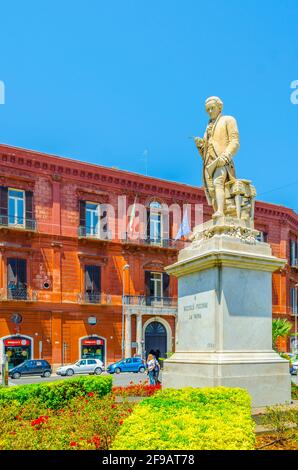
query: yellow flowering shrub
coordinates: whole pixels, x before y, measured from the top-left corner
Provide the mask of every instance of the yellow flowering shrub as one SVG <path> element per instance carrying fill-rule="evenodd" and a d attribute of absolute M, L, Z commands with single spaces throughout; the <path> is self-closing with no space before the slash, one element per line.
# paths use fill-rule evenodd
<path fill-rule="evenodd" d="M 112 446 L 112 450 L 229 450 L 247 450 L 254 449 L 255 442 L 254 425 L 251 415 L 251 399 L 248 393 L 243 389 L 221 387 L 197 389 L 188 387 L 181 389 L 166 389 L 157 393 L 153 396 L 144 400 L 134 408 L 132 415 L 127 418 L 118 433 Z"/>

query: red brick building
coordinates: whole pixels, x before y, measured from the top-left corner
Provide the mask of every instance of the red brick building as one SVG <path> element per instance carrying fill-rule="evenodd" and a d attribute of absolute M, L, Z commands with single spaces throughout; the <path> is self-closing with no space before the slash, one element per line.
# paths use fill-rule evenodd
<path fill-rule="evenodd" d="M 166 233 L 162 233 L 159 207 L 163 204 L 203 204 L 204 220 L 211 217 L 202 189 L 167 181 L 0 144 L 0 358 L 7 352 L 11 366 L 27 358 L 44 358 L 54 365 L 75 361 L 79 358 L 98 357 L 107 363 L 120 359 L 123 353 L 128 356 L 152 349 L 160 349 L 162 355 L 171 352 L 175 345 L 175 319 L 177 311 L 177 281 L 164 273 L 163 267 L 174 262 L 183 243 L 174 241 L 179 226 L 172 218 Z M 273 275 L 273 315 L 293 320 L 297 307 L 296 283 L 298 283 L 298 215 L 290 209 L 276 205 L 257 202 L 255 226 L 271 245 L 275 255 L 288 260 L 286 268 Z M 119 197 L 127 199 L 127 206 L 138 202 L 147 208 L 149 220 L 142 240 L 130 240 L 125 237 L 127 214 L 119 209 Z M 114 213 L 99 211 L 108 204 L 115 208 Z M 118 223 L 117 236 L 106 237 Z"/>

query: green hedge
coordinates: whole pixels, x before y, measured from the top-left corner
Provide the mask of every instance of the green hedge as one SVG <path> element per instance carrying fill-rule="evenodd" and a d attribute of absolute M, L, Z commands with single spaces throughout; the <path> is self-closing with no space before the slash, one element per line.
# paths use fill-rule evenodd
<path fill-rule="evenodd" d="M 62 408 L 66 404 L 74 397 L 83 396 L 87 395 L 90 392 L 96 393 L 100 398 L 111 392 L 112 386 L 112 376 L 80 376 L 74 378 L 61 380 L 53 382 L 48 382 L 44 383 L 13 386 L 6 388 L 0 388 L 0 405 L 14 400 L 22 404 L 28 401 L 33 400 L 40 402 L 49 408 L 56 409 Z"/>
<path fill-rule="evenodd" d="M 244 390 L 236 388 L 215 387 L 199 389 L 192 388 L 176 389 L 168 389 L 158 392 L 153 396 L 146 399 L 136 406 L 131 416 L 125 420 L 112 446 L 112 450 L 181 450 L 186 449 L 193 450 L 238 449 L 245 450 L 254 448 L 255 441 L 254 430 L 254 423 L 251 416 L 251 400 L 249 394 Z"/>

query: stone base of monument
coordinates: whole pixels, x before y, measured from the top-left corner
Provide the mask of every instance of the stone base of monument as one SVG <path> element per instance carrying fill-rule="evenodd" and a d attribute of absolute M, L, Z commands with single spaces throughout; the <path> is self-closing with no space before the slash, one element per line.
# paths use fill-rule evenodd
<path fill-rule="evenodd" d="M 179 253 L 178 262 L 166 268 L 167 272 L 178 277 L 178 315 L 176 333 L 176 351 L 172 357 L 164 362 L 163 387 L 173 387 L 178 388 L 186 386 L 201 387 L 224 386 L 245 388 L 251 394 L 253 407 L 290 402 L 290 378 L 288 362 L 272 350 L 272 273 L 283 266 L 286 261 L 272 256 L 270 244 L 255 241 L 256 231 L 245 222 L 230 217 L 208 222 L 195 228 L 192 245 Z"/>

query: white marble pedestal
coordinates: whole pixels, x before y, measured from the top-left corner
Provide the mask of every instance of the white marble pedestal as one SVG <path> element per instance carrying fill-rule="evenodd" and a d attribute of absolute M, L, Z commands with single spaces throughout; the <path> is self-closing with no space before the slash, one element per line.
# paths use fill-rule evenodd
<path fill-rule="evenodd" d="M 255 231 L 241 223 L 241 229 L 234 228 L 241 222 L 233 219 L 226 219 L 216 222 L 211 221 L 196 228 L 196 239 L 190 246 L 179 253 L 178 262 L 166 268 L 167 272 L 178 277 L 178 316 L 176 334 L 176 353 L 164 363 L 163 380 L 163 387 L 179 388 L 184 386 L 201 387 L 224 386 L 245 388 L 252 395 L 252 406 L 261 406 L 290 402 L 290 378 L 288 362 L 272 350 L 272 272 L 281 268 L 287 262 L 272 256 L 270 244 L 255 241 Z"/>

